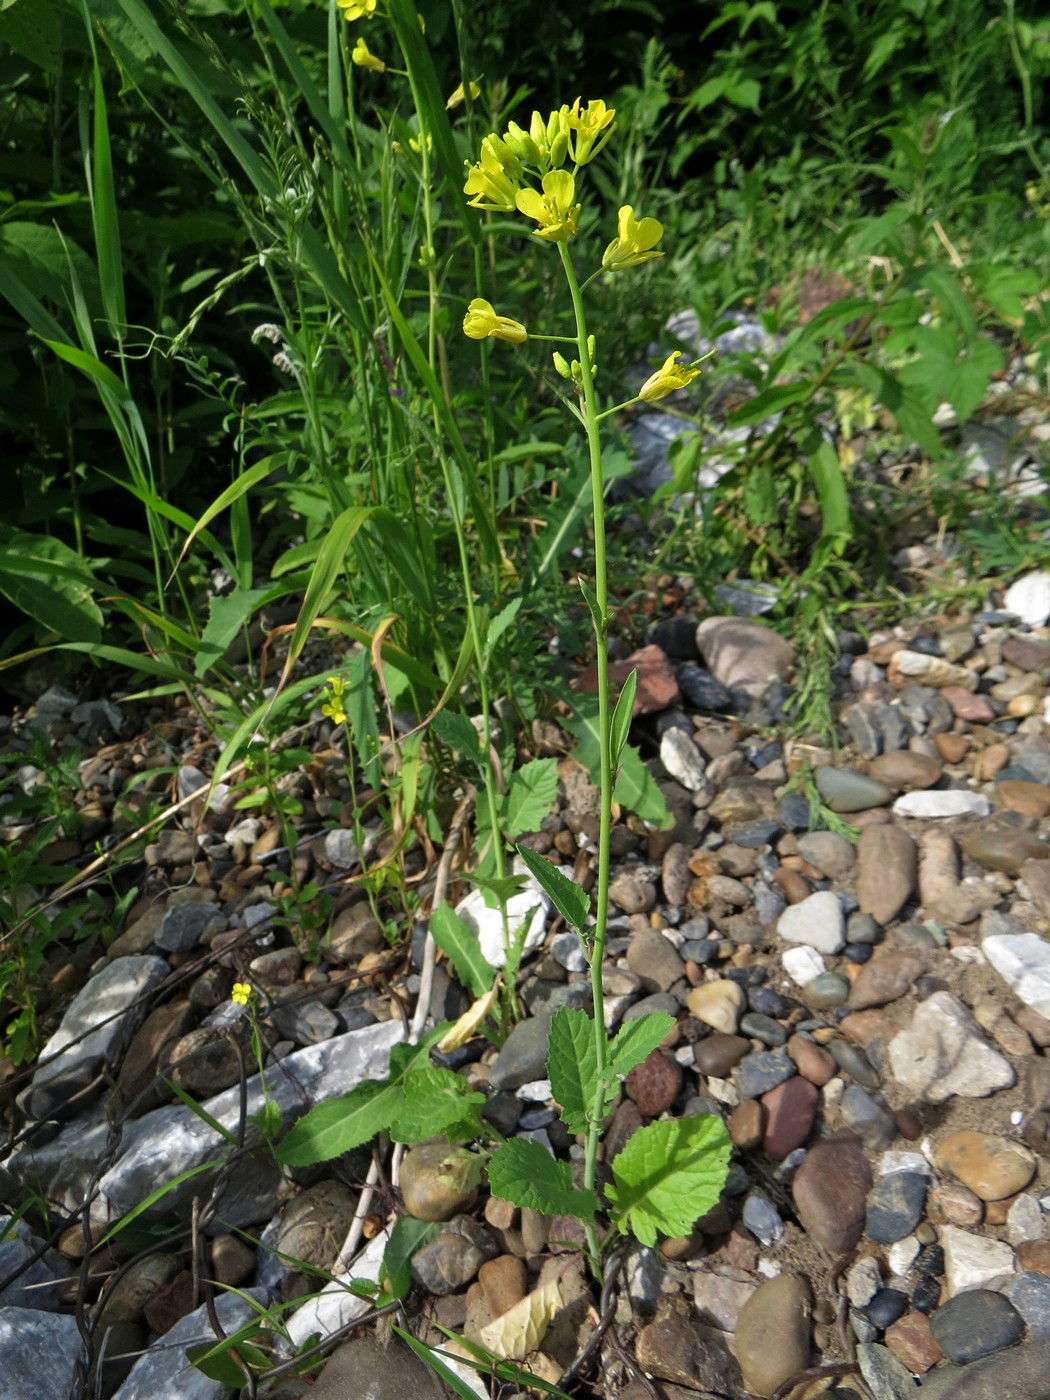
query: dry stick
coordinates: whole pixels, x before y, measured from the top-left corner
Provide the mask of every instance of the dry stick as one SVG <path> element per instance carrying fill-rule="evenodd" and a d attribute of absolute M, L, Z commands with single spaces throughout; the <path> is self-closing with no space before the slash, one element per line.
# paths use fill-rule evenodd
<path fill-rule="evenodd" d="M 470 786 L 453 816 L 436 874 L 436 880 L 431 909 L 439 907 L 444 901 L 451 873 L 451 864 L 476 794 Z M 379 1162 L 374 1154 L 351 1226 L 336 1261 L 336 1268 L 345 1270 L 354 1256 L 362 1239 L 365 1221 L 369 1213 L 380 1174 Z M 407 1034 L 408 1044 L 417 1044 L 425 1022 L 432 989 L 436 962 L 436 946 L 428 923 L 416 1011 Z M 403 1147 L 399 1144 L 395 1147 L 391 1173 L 392 1184 L 396 1185 Z"/>

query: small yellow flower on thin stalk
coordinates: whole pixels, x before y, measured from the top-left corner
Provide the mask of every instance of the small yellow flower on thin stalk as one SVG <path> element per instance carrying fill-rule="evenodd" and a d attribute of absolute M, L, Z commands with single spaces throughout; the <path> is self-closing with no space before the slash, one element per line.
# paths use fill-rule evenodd
<path fill-rule="evenodd" d="M 596 157 L 604 147 L 615 130 L 615 109 L 608 109 L 602 99 L 590 101 L 584 111 L 580 111 L 580 98 L 576 98 L 571 109 L 563 109 L 565 125 L 569 128 L 569 154 L 577 166 L 583 166 Z"/>
<path fill-rule="evenodd" d="M 321 707 L 322 713 L 333 720 L 337 724 L 344 724 L 348 720 L 343 703 L 343 698 L 346 688 L 346 680 L 336 675 L 328 679 L 328 688 L 325 692 L 324 702 Z"/>
<path fill-rule="evenodd" d="M 450 111 L 461 105 L 465 100 L 464 86 L 462 82 L 454 90 L 446 102 L 446 109 Z M 481 89 L 476 82 L 470 81 L 469 86 L 471 101 L 475 102 L 480 95 Z"/>
<path fill-rule="evenodd" d="M 637 397 L 646 402 L 655 402 L 678 390 L 685 388 L 701 373 L 700 369 L 678 363 L 682 355 L 682 351 L 676 351 L 668 356 L 661 368 L 649 377 L 640 388 Z"/>
<path fill-rule="evenodd" d="M 470 167 L 463 193 L 475 196 L 468 201 L 472 207 L 500 212 L 513 212 L 516 207 L 515 200 L 520 188 L 520 163 L 517 170 L 507 168 L 508 162 L 514 159 L 512 153 L 506 150 L 506 159 L 502 159 L 499 138 L 491 134 L 482 141 L 480 161 Z"/>
<path fill-rule="evenodd" d="M 351 22 L 361 18 L 372 19 L 377 6 L 377 0 L 336 0 L 337 5 L 343 10 L 346 20 Z"/>
<path fill-rule="evenodd" d="M 249 1003 L 252 993 L 251 985 L 238 982 L 233 985 L 231 993 L 231 999 L 236 1005 L 245 1006 Z"/>
<path fill-rule="evenodd" d="M 351 54 L 351 60 L 355 65 L 367 68 L 378 73 L 384 72 L 386 68 L 386 63 L 370 52 L 363 37 L 358 36 L 353 50 Z"/>
<path fill-rule="evenodd" d="M 602 266 L 606 271 L 613 272 L 635 267 L 649 260 L 662 257 L 663 253 L 653 250 L 663 234 L 663 227 L 659 221 L 653 218 L 634 219 L 633 206 L 622 206 L 618 215 L 618 235 L 607 247 L 602 259 Z"/>
<path fill-rule="evenodd" d="M 463 320 L 463 332 L 468 338 L 479 340 L 490 337 L 516 344 L 523 343 L 528 337 L 528 331 L 522 323 L 497 314 L 491 304 L 483 298 L 475 298 L 469 304 Z"/>
<path fill-rule="evenodd" d="M 572 202 L 575 194 L 575 180 L 572 174 L 563 170 L 553 170 L 541 177 L 542 193 L 530 188 L 520 190 L 515 198 L 518 211 L 541 226 L 532 232 L 538 237 L 551 242 L 566 242 L 571 235 L 577 232 L 576 222 L 581 206 Z"/>

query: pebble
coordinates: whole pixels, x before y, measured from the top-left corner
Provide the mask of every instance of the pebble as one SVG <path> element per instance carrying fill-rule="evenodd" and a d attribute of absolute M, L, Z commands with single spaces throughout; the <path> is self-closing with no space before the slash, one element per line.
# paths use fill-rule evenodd
<path fill-rule="evenodd" d="M 845 920 L 842 904 L 832 891 L 818 891 L 802 901 L 787 908 L 777 922 L 777 935 L 785 941 L 808 946 L 823 954 L 833 955 L 841 951 L 845 942 Z"/>
<path fill-rule="evenodd" d="M 688 791 L 699 792 L 704 788 L 706 767 L 703 757 L 691 735 L 676 727 L 665 730 L 660 739 L 660 760 L 668 774 L 682 784 Z"/>
<path fill-rule="evenodd" d="M 829 878 L 837 880 L 847 879 L 852 871 L 856 861 L 856 850 L 852 843 L 839 834 L 827 831 L 819 831 L 803 835 L 798 842 L 798 854 L 809 864 Z"/>
<path fill-rule="evenodd" d="M 849 994 L 850 986 L 848 978 L 843 974 L 835 972 L 827 972 L 811 980 L 804 989 L 804 999 L 809 1006 L 816 1008 L 831 1008 L 845 1004 Z"/>
<path fill-rule="evenodd" d="M 785 950 L 780 957 L 786 972 L 798 986 L 804 987 L 827 971 L 823 957 L 814 949 L 803 945 Z"/>
<path fill-rule="evenodd" d="M 758 1098 L 796 1074 L 796 1067 L 784 1049 L 773 1051 L 759 1051 L 748 1054 L 738 1063 L 733 1072 L 733 1080 L 741 1099 Z"/>
<path fill-rule="evenodd" d="M 400 1188 L 406 1212 L 418 1220 L 435 1222 L 447 1220 L 468 1209 L 476 1198 L 477 1192 L 471 1181 L 471 1154 L 450 1147 L 445 1140 L 413 1147 L 406 1153 L 401 1165 Z"/>
<path fill-rule="evenodd" d="M 773 682 L 787 678 L 794 664 L 794 653 L 790 643 L 774 631 L 751 619 L 715 616 L 704 619 L 697 628 L 697 647 L 705 664 L 715 679 L 730 689 L 739 689 L 756 698 L 762 695 Z"/>
<path fill-rule="evenodd" d="M 1050 845 L 1034 834 L 1022 828 L 999 826 L 986 826 L 962 839 L 963 850 L 975 863 L 988 870 L 999 871 L 1012 876 L 1018 876 L 1023 865 L 1028 859 L 1045 860 L 1050 856 Z"/>
<path fill-rule="evenodd" d="M 893 920 L 915 892 L 917 879 L 917 859 L 915 843 L 906 831 L 894 825 L 875 825 L 862 829 L 858 845 L 857 899 L 861 912 L 870 915 L 881 925 L 885 926 Z"/>
<path fill-rule="evenodd" d="M 806 1369 L 809 1361 L 812 1296 L 808 1282 L 797 1275 L 786 1273 L 761 1284 L 739 1312 L 735 1334 L 735 1346 L 746 1388 L 758 1397 L 770 1397 L 785 1380 Z"/>
<path fill-rule="evenodd" d="M 755 1012 L 748 1012 L 741 1019 L 739 1028 L 742 1034 L 759 1040 L 769 1048 L 775 1048 L 785 1044 L 787 1037 L 785 1029 L 774 1018 Z"/>
<path fill-rule="evenodd" d="M 994 1239 L 983 1238 L 951 1224 L 940 1227 L 938 1234 L 944 1257 L 944 1271 L 949 1297 L 972 1289 L 990 1286 L 1014 1273 L 1017 1269 L 1014 1252 L 1009 1245 Z"/>
<path fill-rule="evenodd" d="M 740 1313 L 760 1285 L 745 1271 L 724 1266 L 700 1267 L 693 1274 L 693 1299 L 701 1323 L 714 1326 L 724 1332 L 735 1332 Z"/>
<path fill-rule="evenodd" d="M 984 1097 L 1015 1082 L 1014 1072 L 1009 1062 L 988 1044 L 966 1006 L 948 991 L 938 991 L 916 1006 L 909 1028 L 900 1032 L 890 1040 L 887 1051 L 890 1068 L 895 1079 L 904 1089 L 932 1103 L 941 1103 L 955 1095 L 976 1098 Z"/>
<path fill-rule="evenodd" d="M 829 809 L 838 813 L 853 813 L 883 806 L 892 800 L 893 793 L 887 785 L 853 769 L 822 766 L 815 769 L 815 780 L 818 791 Z"/>
<path fill-rule="evenodd" d="M 879 948 L 868 963 L 862 967 L 852 983 L 848 1000 L 851 1010 L 860 1010 L 893 1002 L 906 995 L 916 981 L 927 969 L 926 961 L 912 953 L 892 948 Z"/>
<path fill-rule="evenodd" d="M 823 1087 L 835 1074 L 837 1066 L 830 1052 L 806 1036 L 796 1034 L 791 1036 L 787 1042 L 787 1051 L 797 1066 L 799 1075 L 818 1087 Z"/>
<path fill-rule="evenodd" d="M 972 1362 L 1011 1345 L 1021 1338 L 1026 1324 L 1005 1294 L 985 1289 L 975 1289 L 958 1294 L 934 1311 L 930 1318 L 931 1334 L 950 1361 L 960 1364 Z"/>
<path fill-rule="evenodd" d="M 648 931 L 643 930 L 632 937 L 626 956 L 628 968 L 641 978 L 642 986 L 650 992 L 666 992 L 685 975 L 685 965 L 672 943 L 664 934 L 656 930 Z"/>
<path fill-rule="evenodd" d="M 1044 625 L 1050 618 L 1050 573 L 1043 571 L 1033 571 L 1016 580 L 1007 590 L 1003 602 L 1003 609 L 1017 616 L 1023 623 L 1034 627 Z"/>
<path fill-rule="evenodd" d="M 877 1087 L 879 1080 L 867 1056 L 862 1049 L 841 1038 L 837 1038 L 829 1042 L 829 1050 L 838 1067 L 861 1085 L 871 1088 Z"/>
<path fill-rule="evenodd" d="M 762 1243 L 768 1246 L 780 1241 L 784 1234 L 784 1224 L 777 1210 L 762 1192 L 756 1190 L 750 1193 L 745 1201 L 742 1213 L 743 1225 Z"/>
<path fill-rule="evenodd" d="M 1036 934 L 1026 933 L 1017 935 L 992 935 L 982 940 L 981 949 L 987 959 L 1021 1000 L 1040 1015 L 1050 1018 L 1050 945 Z"/>
<path fill-rule="evenodd" d="M 744 1151 L 751 1150 L 759 1146 L 763 1141 L 764 1115 L 762 1105 L 755 1099 L 748 1099 L 734 1107 L 729 1119 L 728 1126 L 729 1134 L 734 1146 Z"/>
<path fill-rule="evenodd" d="M 1040 1272 L 1025 1271 L 1018 1274 L 1005 1285 L 1003 1292 L 1023 1319 L 1031 1338 L 1037 1341 L 1050 1341 L 1050 1278 Z"/>
<path fill-rule="evenodd" d="M 497 1057 L 489 1069 L 489 1084 L 494 1090 L 516 1089 L 529 1082 L 543 1078 L 546 1069 L 547 1043 L 551 1019 L 549 1015 L 530 1016 L 513 1027 Z"/>
<path fill-rule="evenodd" d="M 953 789 L 912 792 L 899 797 L 893 804 L 893 811 L 896 815 L 915 818 L 947 818 L 959 816 L 985 817 L 991 813 L 991 804 L 988 798 L 982 794 Z"/>
<path fill-rule="evenodd" d="M 751 1049 L 751 1043 L 742 1036 L 717 1032 L 696 1042 L 693 1048 L 696 1066 L 702 1074 L 722 1079 L 727 1078 L 733 1068 Z"/>
<path fill-rule="evenodd" d="M 1043 1240 L 1045 1233 L 1045 1222 L 1043 1212 L 1038 1201 L 1031 1195 L 1021 1194 L 1012 1203 L 1007 1214 L 1006 1225 L 1007 1240 L 1015 1246 L 1025 1242 Z"/>
<path fill-rule="evenodd" d="M 915 1382 L 910 1374 L 888 1348 L 874 1343 L 860 1343 L 857 1349 L 857 1361 L 863 1378 L 875 1400 L 912 1400 L 915 1394 Z"/>
<path fill-rule="evenodd" d="M 868 766 L 868 775 L 895 790 L 927 789 L 938 781 L 943 771 L 943 764 L 939 758 L 923 753 L 906 750 L 900 750 L 895 752 L 885 753 L 873 759 Z"/>
<path fill-rule="evenodd" d="M 761 1096 L 761 1105 L 765 1113 L 765 1129 L 761 1139 L 763 1150 L 775 1159 L 782 1160 L 806 1142 L 812 1128 L 819 1099 L 818 1088 L 807 1079 L 796 1075 Z"/>
<path fill-rule="evenodd" d="M 909 1236 L 922 1219 L 928 1182 L 927 1176 L 919 1173 L 904 1171 L 881 1176 L 867 1197 L 866 1229 L 870 1238 L 880 1244 L 892 1244 Z"/>
<path fill-rule="evenodd" d="M 678 1094 L 682 1084 L 683 1073 L 679 1065 L 658 1050 L 653 1050 L 643 1062 L 633 1067 L 625 1078 L 625 1090 L 644 1117 L 656 1117 L 670 1108 Z"/>
<path fill-rule="evenodd" d="M 841 1096 L 839 1108 L 843 1123 L 849 1128 L 873 1151 L 882 1150 L 892 1142 L 897 1130 L 893 1117 L 884 1107 L 879 1104 L 858 1084 L 847 1085 Z"/>
<path fill-rule="evenodd" d="M 851 1133 L 835 1134 L 816 1144 L 807 1154 L 792 1183 L 792 1193 L 801 1222 L 818 1243 L 831 1254 L 846 1254 L 857 1244 L 863 1231 L 867 1196 L 872 1186 L 871 1171 L 860 1140 Z"/>
<path fill-rule="evenodd" d="M 884 1340 L 887 1347 L 912 1373 L 923 1375 L 945 1358 L 931 1331 L 928 1317 L 920 1312 L 911 1311 L 887 1328 Z"/>
<path fill-rule="evenodd" d="M 1050 1370 L 1050 1343 L 1029 1342 L 963 1367 L 946 1365 L 924 1378 L 922 1400 L 1047 1400 L 1047 1375 Z"/>
<path fill-rule="evenodd" d="M 659 1300 L 655 1319 L 641 1328 L 635 1343 L 635 1355 L 642 1370 L 675 1386 L 687 1385 L 705 1390 L 723 1391 L 726 1383 L 726 1369 L 729 1359 L 714 1343 L 714 1337 L 702 1338 L 686 1299 L 668 1296 Z"/>
<path fill-rule="evenodd" d="M 984 1202 L 1003 1200 L 1023 1190 L 1033 1178 L 1037 1160 L 1030 1150 L 1018 1142 L 995 1135 L 963 1129 L 950 1135 L 935 1148 L 933 1161 L 938 1170 L 951 1173 Z"/>
<path fill-rule="evenodd" d="M 724 978 L 714 981 L 700 984 L 691 990 L 687 998 L 687 1007 L 690 1014 L 716 1030 L 728 1035 L 735 1034 L 742 1014 L 746 1005 L 746 998 L 743 989 L 735 982 Z"/>
<path fill-rule="evenodd" d="M 496 1255 L 496 1247 L 487 1231 L 468 1216 L 457 1216 L 450 1224 L 450 1228 L 443 1230 L 413 1254 L 409 1265 L 415 1282 L 439 1298 L 466 1287 L 477 1274 L 482 1264 Z"/>

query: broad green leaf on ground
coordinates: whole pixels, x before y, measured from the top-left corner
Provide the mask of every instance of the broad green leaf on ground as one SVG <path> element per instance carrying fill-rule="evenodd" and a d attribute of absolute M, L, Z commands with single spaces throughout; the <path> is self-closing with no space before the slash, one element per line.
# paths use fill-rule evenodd
<path fill-rule="evenodd" d="M 571 1168 L 568 1162 L 556 1161 L 539 1143 L 520 1139 L 510 1139 L 498 1149 L 488 1164 L 489 1183 L 493 1194 L 522 1208 L 532 1208 L 549 1215 L 567 1214 L 586 1220 L 591 1220 L 597 1207 L 593 1192 L 572 1188 Z"/>
<path fill-rule="evenodd" d="M 527 847 L 517 845 L 515 849 L 530 872 L 550 898 L 558 912 L 567 923 L 578 932 L 582 932 L 589 912 L 590 904 L 589 897 L 581 886 L 566 877 L 549 861 Z"/>
<path fill-rule="evenodd" d="M 449 1070 L 432 1066 L 414 1068 L 403 1080 L 403 1100 L 389 1129 L 393 1141 L 412 1144 L 442 1133 L 452 1124 L 466 1121 L 477 1107 L 485 1102 L 485 1094 L 471 1091 L 463 1078 Z M 474 1136 L 482 1129 L 478 1122 Z"/>
<path fill-rule="evenodd" d="M 614 787 L 614 799 L 624 807 L 661 829 L 666 829 L 673 823 L 662 794 L 634 746 L 628 745 L 623 750 Z M 574 755 L 589 771 L 594 782 L 598 783 L 600 772 L 600 748 L 596 701 L 579 697 L 573 700 L 575 717 L 560 722 L 578 740 Z"/>
<path fill-rule="evenodd" d="M 439 949 L 449 957 L 461 982 L 476 999 L 482 998 L 491 986 L 493 971 L 482 955 L 476 935 L 458 915 L 445 903 L 432 912 L 429 925 L 430 930 Z"/>
<path fill-rule="evenodd" d="M 398 1217 L 391 1231 L 385 1248 L 380 1271 L 380 1279 L 385 1291 L 395 1299 L 404 1298 L 410 1290 L 412 1285 L 409 1263 L 413 1255 L 433 1238 L 441 1229 L 441 1222 L 425 1222 L 406 1215 Z"/>
<path fill-rule="evenodd" d="M 610 1056 L 610 1069 L 615 1076 L 626 1075 L 633 1068 L 644 1061 L 650 1053 L 658 1047 L 675 1025 L 674 1019 L 668 1012 L 656 1012 L 624 1022 L 612 1042 Z"/>
<path fill-rule="evenodd" d="M 614 1208 L 612 1220 L 621 1234 L 633 1233 L 642 1244 L 653 1246 L 659 1232 L 669 1237 L 687 1236 L 696 1220 L 715 1207 L 726 1179 L 731 1143 L 722 1121 L 713 1115 L 697 1116 L 653 1123 L 635 1132 L 612 1163 L 614 1183 L 606 1187 L 606 1195 Z"/>
<path fill-rule="evenodd" d="M 563 1125 L 571 1135 L 585 1132 L 594 1103 L 598 1077 L 594 1021 L 583 1010 L 562 1007 L 553 1017 L 548 1034 L 547 1069 L 553 1097 L 560 1107 Z"/>
<path fill-rule="evenodd" d="M 557 792 L 558 776 L 556 759 L 532 759 L 514 772 L 505 801 L 504 827 L 507 836 L 512 839 L 525 832 L 537 831 L 543 821 L 551 813 Z"/>

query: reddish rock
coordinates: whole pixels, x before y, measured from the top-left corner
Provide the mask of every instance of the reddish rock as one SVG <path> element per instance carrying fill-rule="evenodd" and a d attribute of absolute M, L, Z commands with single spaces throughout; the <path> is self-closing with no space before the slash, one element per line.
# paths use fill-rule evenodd
<path fill-rule="evenodd" d="M 655 645 L 648 645 L 636 651 L 624 660 L 609 662 L 610 685 L 618 691 L 633 670 L 638 672 L 637 688 L 633 710 L 635 716 L 659 712 L 679 702 L 680 694 L 674 670 L 662 649 Z M 597 666 L 593 665 L 583 673 L 570 681 L 570 688 L 575 691 L 595 692 L 597 688 Z"/>
<path fill-rule="evenodd" d="M 792 1035 L 787 1042 L 787 1053 L 797 1067 L 799 1075 L 818 1087 L 822 1086 L 837 1074 L 837 1064 L 832 1055 L 823 1047 L 802 1035 Z"/>
<path fill-rule="evenodd" d="M 653 1050 L 642 1063 L 635 1066 L 627 1075 L 625 1083 L 626 1091 L 644 1117 L 655 1117 L 669 1109 L 682 1085 L 682 1070 L 676 1061 L 670 1059 L 658 1050 Z"/>
<path fill-rule="evenodd" d="M 800 1221 L 821 1247 L 831 1254 L 847 1254 L 858 1242 L 864 1230 L 866 1199 L 873 1183 L 872 1174 L 861 1141 L 850 1132 L 840 1132 L 816 1144 L 807 1154 L 794 1179 L 792 1191 Z"/>
<path fill-rule="evenodd" d="M 1002 645 L 1003 661 L 1026 672 L 1034 671 L 1045 665 L 1050 665 L 1050 647 L 1044 642 L 1029 638 L 1011 638 Z"/>
<path fill-rule="evenodd" d="M 880 947 L 868 963 L 861 966 L 849 993 L 848 1004 L 851 1010 L 858 1011 L 887 1004 L 907 994 L 917 978 L 927 971 L 925 961 L 911 953 L 896 949 Z"/>
<path fill-rule="evenodd" d="M 946 686 L 941 688 L 939 693 L 948 703 L 956 717 L 974 723 L 990 723 L 995 717 L 995 712 L 985 697 L 973 693 L 959 686 Z"/>
<path fill-rule="evenodd" d="M 726 1262 L 733 1267 L 754 1272 L 757 1268 L 760 1253 L 757 1240 L 743 1225 L 737 1224 L 730 1232 L 724 1246 L 724 1257 Z"/>
<path fill-rule="evenodd" d="M 1016 1255 L 1020 1269 L 1024 1271 L 1034 1271 L 1050 1277 L 1050 1241 L 1046 1240 L 1024 1241 L 1016 1247 Z"/>
<path fill-rule="evenodd" d="M 887 1328 L 884 1340 L 887 1347 L 908 1369 L 917 1374 L 924 1374 L 944 1359 L 944 1354 L 932 1334 L 928 1317 L 920 1312 L 909 1312 Z"/>
<path fill-rule="evenodd" d="M 839 1024 L 839 1028 L 843 1035 L 853 1043 L 866 1046 L 887 1029 L 887 1021 L 883 1012 L 874 1009 L 848 1014 Z"/>
<path fill-rule="evenodd" d="M 858 844 L 858 867 L 857 894 L 860 910 L 872 915 L 883 927 L 894 919 L 915 891 L 917 882 L 917 857 L 915 843 L 903 828 L 891 825 L 877 825 L 862 830 Z"/>
<path fill-rule="evenodd" d="M 967 736 L 948 733 L 942 733 L 934 736 L 933 742 L 942 758 L 949 764 L 958 764 L 962 761 L 969 749 L 970 742 Z"/>
<path fill-rule="evenodd" d="M 805 1142 L 811 1130 L 819 1096 L 818 1088 L 806 1078 L 796 1076 L 776 1087 L 761 1097 L 761 1104 L 767 1116 L 762 1146 L 769 1155 L 780 1160 Z"/>
<path fill-rule="evenodd" d="M 184 1317 L 194 1310 L 195 1304 L 193 1278 L 190 1269 L 185 1269 L 177 1275 L 146 1304 L 144 1311 L 145 1320 L 151 1330 L 162 1335 L 167 1332 Z"/>

